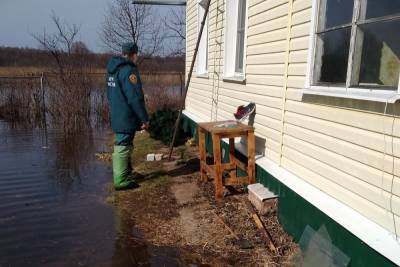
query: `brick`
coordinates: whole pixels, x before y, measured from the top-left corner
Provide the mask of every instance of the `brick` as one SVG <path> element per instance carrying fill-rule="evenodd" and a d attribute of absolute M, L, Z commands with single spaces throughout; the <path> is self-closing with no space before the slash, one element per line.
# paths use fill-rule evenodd
<path fill-rule="evenodd" d="M 269 200 L 277 198 L 277 197 L 274 193 L 270 191 L 265 187 L 261 184 L 257 183 L 258 184 L 253 184 L 248 186 L 248 198 L 249 200 L 261 215 L 263 215 L 267 213 L 272 207 L 271 206 L 272 202 L 268 201 Z"/>

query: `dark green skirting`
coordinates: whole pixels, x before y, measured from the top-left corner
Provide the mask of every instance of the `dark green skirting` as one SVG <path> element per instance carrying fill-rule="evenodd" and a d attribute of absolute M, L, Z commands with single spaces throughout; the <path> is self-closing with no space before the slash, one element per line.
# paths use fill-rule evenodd
<path fill-rule="evenodd" d="M 355 267 L 368 266 L 374 267 L 381 266 L 396 266 L 396 265 L 367 245 L 354 235 L 329 217 L 292 190 L 279 181 L 260 166 L 256 165 L 256 180 L 260 183 L 279 196 L 278 207 L 278 218 L 280 223 L 283 227 L 293 238 L 298 243 L 307 225 L 316 231 L 325 225 L 333 244 L 351 259 L 349 266 Z M 183 130 L 194 137 L 198 143 L 197 124 L 184 114 L 182 124 Z M 209 135 L 206 135 L 206 142 L 207 152 L 212 155 L 212 141 Z M 221 147 L 229 151 L 229 145 L 222 141 Z M 229 160 L 229 153 L 225 153 L 224 161 Z"/>

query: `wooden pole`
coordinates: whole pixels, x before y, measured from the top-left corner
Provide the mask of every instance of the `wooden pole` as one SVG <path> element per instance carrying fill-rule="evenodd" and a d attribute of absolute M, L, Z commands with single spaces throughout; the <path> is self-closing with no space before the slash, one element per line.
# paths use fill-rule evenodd
<path fill-rule="evenodd" d="M 183 95 L 183 82 L 184 84 L 183 79 L 183 73 L 181 73 L 179 74 L 180 80 L 180 97 L 184 96 Z"/>
<path fill-rule="evenodd" d="M 43 127 L 46 127 L 46 111 L 45 96 L 44 81 L 44 74 L 42 71 L 40 78 L 40 82 L 42 98 L 42 113 L 43 119 L 42 117 Z"/>
<path fill-rule="evenodd" d="M 201 24 L 197 41 L 190 69 L 186 83 L 185 88 L 184 94 L 182 98 L 180 107 L 177 119 L 175 125 L 175 127 L 172 139 L 170 144 L 168 160 L 170 161 L 172 156 L 173 150 L 174 145 L 182 114 L 182 112 L 185 106 L 185 102 L 192 75 L 196 58 L 197 56 L 200 43 L 206 19 L 209 11 L 211 0 L 208 0 L 204 14 Z"/>
<path fill-rule="evenodd" d="M 272 238 L 270 234 L 266 228 L 258 215 L 254 209 L 252 205 L 249 201 L 246 201 L 245 203 L 249 210 L 256 225 L 258 229 L 262 231 L 263 235 L 266 240 L 269 250 L 274 253 L 279 254 L 279 252 L 275 246 L 272 240 Z"/>
<path fill-rule="evenodd" d="M 48 145 L 48 141 L 47 126 L 46 107 L 46 98 L 44 82 L 44 77 L 45 73 L 43 72 L 41 73 L 40 82 L 42 97 L 42 113 L 43 118 L 42 121 L 45 133 L 45 146 L 47 149 Z"/>

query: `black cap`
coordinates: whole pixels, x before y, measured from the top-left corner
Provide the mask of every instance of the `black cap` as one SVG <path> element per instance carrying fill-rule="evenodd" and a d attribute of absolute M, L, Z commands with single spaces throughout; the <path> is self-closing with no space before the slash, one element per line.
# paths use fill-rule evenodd
<path fill-rule="evenodd" d="M 127 54 L 138 53 L 138 47 L 136 43 L 131 42 L 127 42 L 122 45 L 122 52 L 123 54 Z"/>

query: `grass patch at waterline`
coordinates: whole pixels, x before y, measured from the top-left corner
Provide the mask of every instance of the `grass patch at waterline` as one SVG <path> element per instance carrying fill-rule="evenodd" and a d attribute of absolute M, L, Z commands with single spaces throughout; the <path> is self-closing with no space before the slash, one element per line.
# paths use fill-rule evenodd
<path fill-rule="evenodd" d="M 136 191 L 145 191 L 151 188 L 167 185 L 169 177 L 164 169 L 163 171 L 163 165 L 162 161 L 147 161 L 147 154 L 152 153 L 161 153 L 166 149 L 162 142 L 151 138 L 147 132 L 138 132 L 135 137 L 134 143 L 134 147 L 132 155 L 132 164 L 134 171 L 141 174 L 145 177 L 142 181 L 139 180 L 140 186 Z"/>
<path fill-rule="evenodd" d="M 152 153 L 161 153 L 165 152 L 166 147 L 161 142 L 150 137 L 147 132 L 137 132 L 134 139 L 134 147 L 132 152 L 131 159 L 132 167 L 136 173 L 140 174 L 144 178 L 136 180 L 140 185 L 140 187 L 134 190 L 137 193 L 142 193 L 157 187 L 164 186 L 168 183 L 169 177 L 164 169 L 163 171 L 163 161 L 147 161 L 147 154 Z M 118 197 L 110 185 L 110 195 L 106 198 L 105 202 L 111 204 L 116 204 L 118 201 Z M 109 145 L 112 147 L 115 139 L 114 133 L 110 139 Z M 110 153 L 110 160 L 112 165 L 111 157 Z"/>

